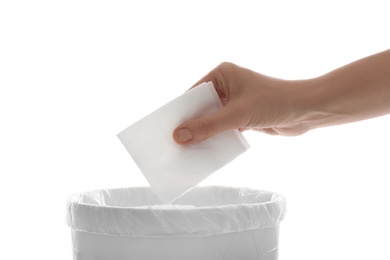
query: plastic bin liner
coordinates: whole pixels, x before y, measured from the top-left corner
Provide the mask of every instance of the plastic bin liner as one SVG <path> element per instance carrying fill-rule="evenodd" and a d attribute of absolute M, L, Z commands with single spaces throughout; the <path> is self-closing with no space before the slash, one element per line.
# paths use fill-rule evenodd
<path fill-rule="evenodd" d="M 285 199 L 280 195 L 270 192 L 246 188 L 211 186 L 195 188 L 177 200 L 174 205 L 163 205 L 149 187 L 143 187 L 90 191 L 70 196 L 67 205 L 67 224 L 72 229 L 74 255 L 74 259 L 81 260 L 100 259 L 232 259 L 277 259 L 278 237 L 279 223 L 283 220 L 285 213 Z"/>

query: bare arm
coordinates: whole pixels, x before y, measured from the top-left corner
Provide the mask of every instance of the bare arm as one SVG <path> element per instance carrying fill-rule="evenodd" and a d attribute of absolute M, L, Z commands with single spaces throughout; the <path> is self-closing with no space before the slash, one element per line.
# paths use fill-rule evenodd
<path fill-rule="evenodd" d="M 177 127 L 173 134 L 175 141 L 181 144 L 198 142 L 222 131 L 237 128 L 242 130 L 253 129 L 271 134 L 288 135 L 299 135 L 316 128 L 358 121 L 390 113 L 390 50 L 388 50 L 359 60 L 314 79 L 290 81 L 269 77 L 230 63 L 223 63 L 213 70 L 198 82 L 212 81 L 224 105 L 222 109 L 216 113 L 207 117 L 193 120 Z"/>
<path fill-rule="evenodd" d="M 330 125 L 334 125 L 362 120 L 383 115 L 390 113 L 390 50 L 361 59 L 312 80 L 312 86 L 307 87 L 306 91 L 309 95 L 305 98 L 311 99 L 306 101 L 308 105 L 306 108 L 306 118 L 309 129 Z M 326 117 L 321 120 L 315 120 L 321 118 L 321 114 Z"/>

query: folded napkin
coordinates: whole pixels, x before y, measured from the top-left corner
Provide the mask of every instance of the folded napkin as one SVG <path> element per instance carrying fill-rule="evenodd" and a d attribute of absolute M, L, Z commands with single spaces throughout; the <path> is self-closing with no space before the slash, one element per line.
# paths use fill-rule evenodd
<path fill-rule="evenodd" d="M 211 114 L 223 107 L 212 83 L 208 82 L 193 88 L 122 131 L 118 136 L 120 140 L 142 172 L 154 192 L 163 203 L 168 204 L 172 202 L 194 187 L 214 172 L 228 163 L 247 150 L 249 145 L 242 134 L 237 129 L 225 131 L 196 144 L 190 144 L 180 145 L 174 142 L 172 134 L 175 128 L 184 122 Z"/>

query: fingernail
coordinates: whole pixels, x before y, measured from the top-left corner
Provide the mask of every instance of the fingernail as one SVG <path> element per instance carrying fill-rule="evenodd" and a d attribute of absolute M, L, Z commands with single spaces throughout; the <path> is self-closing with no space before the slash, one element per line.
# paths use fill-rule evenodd
<path fill-rule="evenodd" d="M 185 128 L 183 129 L 181 129 L 177 131 L 176 135 L 177 139 L 180 143 L 184 143 L 189 141 L 193 138 L 191 132 L 190 133 L 189 129 Z"/>

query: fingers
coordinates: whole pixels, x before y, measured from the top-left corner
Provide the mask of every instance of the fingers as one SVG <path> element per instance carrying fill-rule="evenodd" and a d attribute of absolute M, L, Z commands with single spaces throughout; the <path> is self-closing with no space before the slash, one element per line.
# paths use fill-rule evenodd
<path fill-rule="evenodd" d="M 201 118 L 190 121 L 183 124 L 179 126 L 174 130 L 173 137 L 175 141 L 179 144 L 187 144 L 196 143 L 204 140 L 223 131 L 236 128 L 234 119 L 229 112 L 229 111 L 226 107 L 213 114 L 206 117 Z"/>
<path fill-rule="evenodd" d="M 237 114 L 237 110 L 231 109 L 234 106 L 229 106 L 233 88 L 231 87 L 233 83 L 232 82 L 237 71 L 238 66 L 231 63 L 224 62 L 211 71 L 190 88 L 193 88 L 204 82 L 212 82 L 219 97 L 224 107 L 217 112 L 204 118 L 196 119 L 185 123 L 175 129 L 173 135 L 174 140 L 179 144 L 188 144 L 200 142 L 216 134 L 230 129 L 239 128 L 240 124 L 238 123 L 241 115 Z"/>
<path fill-rule="evenodd" d="M 218 90 L 222 84 L 221 83 L 223 76 L 222 74 L 224 69 L 223 68 L 225 63 L 222 63 L 212 70 L 198 81 L 190 88 L 193 88 L 204 82 L 212 81 L 216 89 Z"/>
<path fill-rule="evenodd" d="M 231 90 L 230 86 L 232 82 L 231 83 L 234 74 L 235 76 L 238 66 L 232 63 L 224 62 L 215 68 L 193 85 L 190 89 L 194 88 L 204 82 L 212 82 L 218 95 L 223 103 L 225 105 L 229 99 Z"/>

